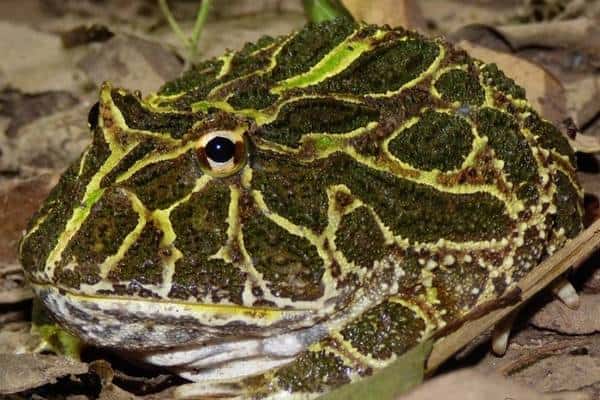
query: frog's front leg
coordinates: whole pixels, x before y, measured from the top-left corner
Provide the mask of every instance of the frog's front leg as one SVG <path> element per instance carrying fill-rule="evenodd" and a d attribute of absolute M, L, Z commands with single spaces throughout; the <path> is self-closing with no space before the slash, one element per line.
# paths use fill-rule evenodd
<path fill-rule="evenodd" d="M 327 337 L 291 358 L 283 358 L 263 357 L 250 360 L 244 360 L 207 370 L 200 369 L 195 372 L 187 372 L 186 377 L 197 382 L 182 386 L 177 389 L 177 396 L 183 398 L 211 398 L 246 399 L 300 399 L 305 400 L 312 399 L 332 389 L 366 374 L 372 370 L 369 366 L 356 359 L 339 348 L 338 342 L 332 337 Z M 235 369 L 237 373 L 250 373 L 255 369 L 272 367 L 266 371 L 259 374 L 241 379 L 234 378 L 230 375 Z M 219 379 L 219 375 L 231 377 Z"/>

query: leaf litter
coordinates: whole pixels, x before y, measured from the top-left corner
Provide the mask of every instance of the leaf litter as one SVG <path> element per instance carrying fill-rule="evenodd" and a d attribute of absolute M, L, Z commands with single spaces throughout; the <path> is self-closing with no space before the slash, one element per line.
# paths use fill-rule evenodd
<path fill-rule="evenodd" d="M 84 118 L 95 97 L 99 81 L 109 79 L 130 88 L 156 89 L 163 81 L 177 74 L 181 64 L 175 52 L 182 50 L 151 2 L 141 0 L 63 1 L 39 0 L 26 17 L 15 10 L 12 22 L 10 6 L 20 3 L 12 0 L 0 4 L 0 36 L 18 38 L 19 44 L 0 42 L 0 51 L 8 55 L 0 66 L 0 92 L 18 95 L 9 112 L 0 107 L 0 192 L 4 211 L 0 251 L 0 350 L 0 377 L 13 376 L 19 365 L 29 367 L 22 384 L 11 389 L 21 391 L 15 398 L 27 398 L 37 386 L 46 388 L 34 396 L 66 395 L 74 398 L 128 399 L 133 398 L 172 398 L 182 381 L 170 375 L 147 376 L 98 351 L 84 357 L 84 364 L 48 355 L 6 354 L 10 350 L 33 348 L 36 340 L 24 318 L 30 307 L 29 296 L 16 261 L 15 244 L 31 210 L 38 206 L 61 171 L 90 140 Z M 395 2 L 380 0 L 377 7 L 364 7 L 358 1 L 343 0 L 350 10 L 370 22 L 400 24 L 428 33 L 447 35 L 487 62 L 496 62 L 526 88 L 537 109 L 548 119 L 560 124 L 571 117 L 581 130 L 573 142 L 580 150 L 597 153 L 600 134 L 600 64 L 598 46 L 599 2 L 581 1 L 480 1 L 436 0 Z M 486 350 L 465 354 L 463 361 L 448 361 L 440 368 L 451 373 L 432 380 L 403 398 L 411 400 L 434 398 L 507 398 L 580 400 L 600 397 L 600 379 L 598 375 L 598 297 L 600 282 L 597 254 L 574 276 L 583 290 L 581 309 L 572 314 L 557 301 L 522 309 L 522 322 L 504 358 L 498 359 Z M 214 19 L 209 21 L 201 52 L 206 56 L 218 55 L 226 48 L 238 48 L 242 42 L 254 40 L 264 33 L 282 34 L 304 23 L 299 0 L 250 1 L 237 0 L 218 3 Z M 599 162 L 595 153 L 581 156 L 581 176 L 589 200 L 600 196 Z M 78 45 L 66 48 L 60 38 L 96 23 L 108 28 L 114 36 L 101 41 L 79 37 L 71 38 Z M 174 13 L 185 29 L 191 29 L 190 2 L 173 1 Z M 43 101 L 61 95 L 75 99 L 82 105 L 45 107 Z M 37 99 L 42 101 L 39 113 L 26 107 Z M 593 200 L 588 225 L 600 215 L 593 213 Z M 469 366 L 467 371 L 451 372 L 459 366 Z M 89 382 L 88 391 L 81 391 L 81 382 Z M 540 374 L 549 372 L 554 379 L 545 379 Z M 131 51 L 141 44 L 146 49 Z"/>

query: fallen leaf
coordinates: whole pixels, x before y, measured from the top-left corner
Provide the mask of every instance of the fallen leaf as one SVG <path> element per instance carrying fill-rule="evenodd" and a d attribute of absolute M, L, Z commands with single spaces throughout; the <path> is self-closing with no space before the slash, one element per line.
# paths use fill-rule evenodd
<path fill-rule="evenodd" d="M 77 103 L 78 99 L 69 92 L 61 91 L 53 91 L 30 94 L 25 94 L 20 91 L 8 88 L 0 91 L 0 115 L 10 118 L 10 122 L 6 130 L 7 136 L 14 137 L 20 127 L 40 117 L 49 115 L 55 112 L 67 109 Z"/>
<path fill-rule="evenodd" d="M 7 323 L 0 326 L 0 354 L 18 354 L 31 353 L 34 348 L 39 344 L 39 338 L 36 336 L 31 334 L 31 322 L 14 322 L 12 323 Z"/>
<path fill-rule="evenodd" d="M 596 384 L 600 383 L 600 358 L 589 355 L 573 355 L 565 354 L 546 358 L 510 376 L 517 381 L 534 388 L 539 391 L 548 392 L 575 391 Z"/>
<path fill-rule="evenodd" d="M 165 81 L 172 80 L 181 73 L 183 65 L 177 56 L 161 44 L 130 35 L 119 34 L 108 41 L 103 43 L 96 49 L 89 52 L 82 60 L 78 62 L 78 66 L 87 74 L 90 80 L 98 86 L 105 81 L 110 81 L 115 86 L 138 90 L 145 94 L 158 90 Z"/>
<path fill-rule="evenodd" d="M 88 365 L 68 358 L 50 355 L 32 354 L 0 354 L 0 394 L 11 394 L 34 388 L 50 383 L 56 382 L 56 379 L 62 377 L 73 374 L 83 374 L 88 372 Z"/>
<path fill-rule="evenodd" d="M 109 30 L 106 26 L 98 24 L 94 24 L 89 26 L 81 25 L 72 29 L 62 32 L 60 35 L 64 48 L 68 48 L 75 47 L 95 42 L 103 42 L 108 40 L 114 36 L 113 32 Z"/>
<path fill-rule="evenodd" d="M 584 394 L 545 395 L 537 392 L 528 387 L 519 385 L 499 376 L 487 375 L 471 370 L 463 370 L 435 378 L 406 395 L 397 400 L 429 400 L 433 399 L 454 400 L 515 400 L 519 399 L 536 400 L 592 400 Z"/>
<path fill-rule="evenodd" d="M 214 17 L 218 19 L 223 19 L 236 18 L 255 15 L 262 13 L 276 13 L 280 11 L 302 13 L 304 12 L 301 0 L 254 0 L 250 1 L 244 0 L 230 0 L 228 1 L 216 1 L 211 12 Z"/>
<path fill-rule="evenodd" d="M 25 283 L 23 272 L 17 259 L 17 251 L 18 243 L 31 215 L 37 210 L 43 200 L 58 180 L 58 174 L 48 173 L 26 179 L 18 178 L 3 181 L 0 188 L 0 304 L 8 304 L 22 301 L 31 298 L 32 293 Z"/>
<path fill-rule="evenodd" d="M 585 335 L 600 332 L 600 294 L 580 294 L 580 305 L 578 309 L 574 310 L 567 307 L 561 301 L 557 300 L 551 302 L 545 305 L 541 310 L 537 312 L 530 321 L 536 327 L 542 329 L 546 329 L 570 335 Z"/>
<path fill-rule="evenodd" d="M 482 1 L 447 0 L 429 0 L 425 1 L 418 1 L 423 13 L 426 17 L 429 25 L 434 27 L 436 31 L 445 34 L 453 32 L 469 24 L 476 24 L 495 25 L 501 22 L 509 20 L 515 15 L 517 6 L 523 3 L 523 0 Z"/>
<path fill-rule="evenodd" d="M 74 71 L 74 60 L 77 55 L 73 52 L 65 50 L 58 36 L 36 31 L 31 28 L 2 21 L 0 25 L 0 38 L 10 38 L 10 40 L 0 40 L 0 52 L 2 59 L 0 66 L 0 88 L 9 87 L 30 93 L 49 91 L 61 91 L 76 92 L 81 82 L 81 75 Z"/>
<path fill-rule="evenodd" d="M 111 383 L 102 387 L 101 392 L 97 400 L 133 400 L 140 398 L 126 391 Z"/>
<path fill-rule="evenodd" d="M 14 304 L 32 298 L 32 292 L 25 282 L 25 280 L 21 266 L 14 264 L 16 265 L 0 265 L 0 304 Z"/>
<path fill-rule="evenodd" d="M 91 141 L 92 137 L 87 124 L 87 115 L 92 104 L 92 100 L 81 103 L 71 109 L 55 113 L 48 116 L 39 118 L 21 128 L 15 137 L 9 138 L 0 134 L 0 150 L 3 154 L 0 158 L 0 171 L 17 172 L 28 168 L 39 169 L 64 170 L 71 162 L 81 154 L 84 149 Z"/>
<path fill-rule="evenodd" d="M 600 55 L 600 28 L 598 21 L 585 17 L 563 21 L 556 21 L 526 24 L 516 24 L 499 26 L 495 28 L 502 34 L 505 39 L 511 43 L 513 49 L 520 49 L 532 46 L 538 47 L 555 48 L 560 47 L 574 50 L 576 49 L 594 56 Z"/>
<path fill-rule="evenodd" d="M 356 20 L 374 24 L 384 25 L 387 24 L 393 27 L 399 26 L 420 31 L 425 31 L 427 27 L 426 22 L 420 7 L 420 2 L 413 0 L 382 0 L 366 2 L 363 0 L 341 0 Z"/>

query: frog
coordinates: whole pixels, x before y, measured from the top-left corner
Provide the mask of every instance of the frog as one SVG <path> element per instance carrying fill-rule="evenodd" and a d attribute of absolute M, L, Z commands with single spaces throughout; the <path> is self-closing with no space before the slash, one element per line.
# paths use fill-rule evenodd
<path fill-rule="evenodd" d="M 419 344 L 463 321 L 516 287 L 517 283 L 582 230 L 582 190 L 576 176 L 575 153 L 558 128 L 535 112 L 523 89 L 494 64 L 481 62 L 442 38 L 430 38 L 410 30 L 338 20 L 308 24 L 289 35 L 263 38 L 198 64 L 148 96 L 104 83 L 88 117 L 93 142 L 67 169 L 29 224 L 20 244 L 20 259 L 33 291 L 59 325 L 85 342 L 173 372 L 199 384 L 197 395 L 212 398 L 311 399 L 377 372 Z"/>

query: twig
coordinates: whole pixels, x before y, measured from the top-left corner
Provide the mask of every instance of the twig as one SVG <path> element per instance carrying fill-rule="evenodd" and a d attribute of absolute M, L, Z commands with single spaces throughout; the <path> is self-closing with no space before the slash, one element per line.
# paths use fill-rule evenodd
<path fill-rule="evenodd" d="M 170 10 L 166 0 L 158 0 L 158 4 L 168 23 L 175 34 L 184 45 L 188 54 L 186 61 L 187 66 L 196 60 L 198 53 L 198 44 L 212 4 L 212 0 L 202 0 L 196 16 L 196 20 L 194 26 L 191 37 L 187 37 L 186 35 L 180 27 Z"/>
<path fill-rule="evenodd" d="M 178 37 L 187 47 L 189 44 L 189 40 L 179 26 L 171 12 L 168 5 L 166 0 L 158 0 L 160 8 L 171 28 Z"/>
<path fill-rule="evenodd" d="M 206 22 L 209 11 L 212 5 L 212 0 L 203 0 L 197 14 L 195 23 L 191 39 L 189 44 L 190 46 L 190 56 L 192 60 L 195 60 L 198 50 L 198 45 L 201 35 L 203 29 Z"/>

